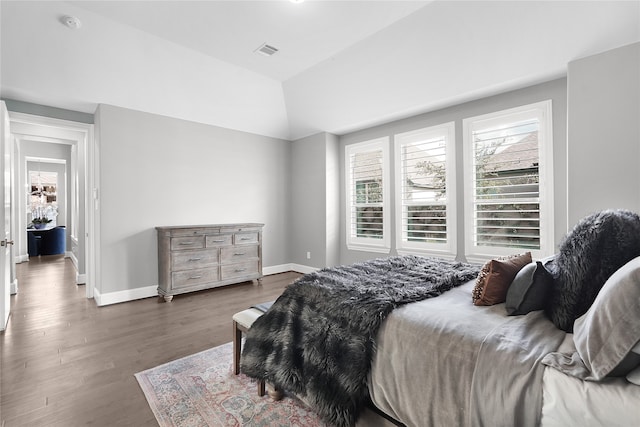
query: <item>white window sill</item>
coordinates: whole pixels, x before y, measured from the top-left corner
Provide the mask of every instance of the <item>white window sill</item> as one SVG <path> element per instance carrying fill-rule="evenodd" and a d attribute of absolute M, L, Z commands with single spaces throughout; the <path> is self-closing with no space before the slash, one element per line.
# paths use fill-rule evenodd
<path fill-rule="evenodd" d="M 384 253 L 389 254 L 390 252 L 390 247 L 376 246 L 369 245 L 347 244 L 347 248 L 350 250 L 359 251 L 379 253 Z"/>

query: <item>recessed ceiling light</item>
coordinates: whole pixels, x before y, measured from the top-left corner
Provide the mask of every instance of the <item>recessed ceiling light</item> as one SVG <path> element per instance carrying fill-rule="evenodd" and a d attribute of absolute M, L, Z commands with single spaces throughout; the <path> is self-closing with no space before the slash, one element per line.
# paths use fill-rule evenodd
<path fill-rule="evenodd" d="M 266 56 L 271 56 L 277 52 L 278 52 L 278 49 L 265 43 L 264 43 L 253 52 L 259 53 Z"/>
<path fill-rule="evenodd" d="M 60 17 L 60 20 L 63 24 L 69 28 L 74 29 L 79 29 L 82 25 L 80 20 L 77 18 L 73 16 L 67 15 Z"/>

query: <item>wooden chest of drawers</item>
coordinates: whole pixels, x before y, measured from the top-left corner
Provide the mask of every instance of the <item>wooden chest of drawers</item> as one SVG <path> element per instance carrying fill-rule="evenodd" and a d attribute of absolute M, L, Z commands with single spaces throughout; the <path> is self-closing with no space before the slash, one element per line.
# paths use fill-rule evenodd
<path fill-rule="evenodd" d="M 172 301 L 173 295 L 257 279 L 260 283 L 262 276 L 262 224 L 252 223 L 235 224 L 156 227 L 158 242 L 158 293 L 167 301 Z"/>

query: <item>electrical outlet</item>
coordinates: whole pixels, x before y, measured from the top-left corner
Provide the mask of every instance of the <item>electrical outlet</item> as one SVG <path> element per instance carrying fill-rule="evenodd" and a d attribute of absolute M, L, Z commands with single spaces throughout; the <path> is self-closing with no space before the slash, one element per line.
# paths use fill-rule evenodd
<path fill-rule="evenodd" d="M 311 259 L 311 252 L 307 252 L 306 254 L 306 258 L 309 259 Z"/>

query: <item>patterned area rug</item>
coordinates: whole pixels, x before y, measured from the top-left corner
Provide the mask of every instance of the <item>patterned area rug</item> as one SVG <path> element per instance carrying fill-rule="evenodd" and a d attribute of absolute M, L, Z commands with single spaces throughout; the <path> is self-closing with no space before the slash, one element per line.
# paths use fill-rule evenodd
<path fill-rule="evenodd" d="M 248 426 L 255 427 L 263 426 L 312 427 L 328 427 L 298 399 L 287 396 L 282 400 L 275 402 L 267 396 L 258 397 L 256 382 L 242 374 L 234 376 L 232 364 L 232 344 L 228 343 L 136 374 L 135 375 L 160 426 L 197 427 L 203 426 L 218 427 Z"/>

